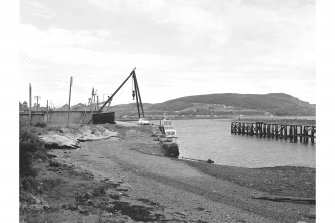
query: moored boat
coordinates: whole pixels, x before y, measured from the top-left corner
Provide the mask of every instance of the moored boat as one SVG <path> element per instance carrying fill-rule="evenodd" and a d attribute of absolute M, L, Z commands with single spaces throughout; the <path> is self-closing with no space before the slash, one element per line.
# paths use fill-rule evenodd
<path fill-rule="evenodd" d="M 166 139 L 170 141 L 175 142 L 178 137 L 177 138 L 176 130 L 175 130 L 171 119 L 167 119 L 165 118 L 161 120 L 160 121 L 160 125 L 158 126 L 161 132 L 166 138 Z"/>

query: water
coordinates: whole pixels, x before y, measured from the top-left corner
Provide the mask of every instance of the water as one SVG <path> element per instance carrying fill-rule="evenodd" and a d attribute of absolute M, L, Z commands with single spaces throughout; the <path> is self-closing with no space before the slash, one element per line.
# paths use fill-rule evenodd
<path fill-rule="evenodd" d="M 217 164 L 246 167 L 259 167 L 282 166 L 286 165 L 299 166 L 315 167 L 315 158 L 316 146 L 311 144 L 293 143 L 283 140 L 267 139 L 248 136 L 234 135 L 230 134 L 230 121 L 222 120 L 199 119 L 197 120 L 172 120 L 177 132 L 180 157 L 184 157 L 203 160 L 212 159 Z"/>

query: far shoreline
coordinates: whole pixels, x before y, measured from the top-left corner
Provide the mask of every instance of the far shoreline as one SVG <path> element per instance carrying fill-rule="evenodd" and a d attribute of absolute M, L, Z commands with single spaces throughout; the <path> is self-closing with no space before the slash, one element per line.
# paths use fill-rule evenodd
<path fill-rule="evenodd" d="M 222 120 L 227 122 L 231 121 L 252 122 L 272 122 L 279 123 L 294 124 L 296 123 L 308 125 L 316 125 L 316 116 L 231 116 L 209 117 L 171 117 L 167 116 L 168 119 L 175 120 Z M 117 119 L 114 121 L 129 122 L 136 122 L 139 120 L 136 118 L 131 118 L 129 119 Z M 152 118 L 148 117 L 147 119 L 150 121 L 158 121 L 164 118 L 165 117 L 158 117 Z"/>

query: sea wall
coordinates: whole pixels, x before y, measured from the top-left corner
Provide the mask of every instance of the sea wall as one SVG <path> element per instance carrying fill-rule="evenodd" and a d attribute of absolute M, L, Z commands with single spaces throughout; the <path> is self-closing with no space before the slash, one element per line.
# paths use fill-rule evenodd
<path fill-rule="evenodd" d="M 44 119 L 44 114 L 42 113 L 32 113 L 32 118 L 31 123 L 33 124 L 45 122 Z M 19 116 L 19 123 L 22 125 L 29 125 L 29 114 L 27 113 L 20 113 Z"/>
<path fill-rule="evenodd" d="M 90 113 L 81 111 L 71 111 L 70 113 L 69 122 L 72 123 L 86 123 L 90 120 L 92 116 Z M 66 111 L 55 111 L 50 113 L 49 114 L 49 122 L 52 123 L 64 124 L 67 123 L 68 116 L 68 112 Z"/>
<path fill-rule="evenodd" d="M 39 113 L 32 113 L 32 119 L 31 123 L 33 124 L 45 122 L 44 123 L 48 122 L 49 123 L 66 124 L 68 119 L 68 112 L 66 111 L 54 111 L 47 114 L 45 113 L 47 112 Z M 69 121 L 71 123 L 86 123 L 91 120 L 92 115 L 90 113 L 82 111 L 72 111 L 70 112 Z M 29 124 L 29 114 L 27 113 L 20 113 L 19 116 L 19 120 L 20 124 L 27 125 Z"/>

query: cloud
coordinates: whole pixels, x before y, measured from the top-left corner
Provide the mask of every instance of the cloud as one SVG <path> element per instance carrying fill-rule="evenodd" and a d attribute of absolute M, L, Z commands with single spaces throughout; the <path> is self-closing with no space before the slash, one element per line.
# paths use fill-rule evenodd
<path fill-rule="evenodd" d="M 56 18 L 40 25 L 40 20 L 28 17 L 36 12 L 26 10 L 24 19 L 20 25 L 21 35 L 21 49 L 37 63 L 49 67 L 53 76 L 71 72 L 80 75 L 81 85 L 86 87 L 92 84 L 89 80 L 93 74 L 97 77 L 94 82 L 108 89 L 106 80 L 123 79 L 124 72 L 130 70 L 136 65 L 142 74 L 141 79 L 147 84 L 143 93 L 154 99 L 158 95 L 147 92 L 154 91 L 155 82 L 169 78 L 164 85 L 166 89 L 176 87 L 181 94 L 192 95 L 194 89 L 201 87 L 203 92 L 210 91 L 219 92 L 223 89 L 237 92 L 263 90 L 271 91 L 271 85 L 288 89 L 284 81 L 291 81 L 297 85 L 297 92 L 315 80 L 314 35 L 315 6 L 314 1 L 286 0 L 228 1 L 220 0 L 203 1 L 189 0 L 178 1 L 170 0 L 88 0 L 78 3 L 78 10 L 74 10 L 75 2 L 69 2 L 70 8 L 62 1 L 55 7 L 51 7 L 50 2 L 39 2 L 41 9 L 35 11 L 46 11 L 52 9 Z M 261 79 L 263 84 L 256 89 L 252 88 Z M 181 96 L 174 93 L 169 98 Z"/>
<path fill-rule="evenodd" d="M 44 31 L 40 30 L 33 25 L 25 24 L 21 24 L 20 26 L 21 40 L 20 38 L 22 44 L 30 44 L 38 46 L 53 47 L 53 48 L 66 46 L 77 47 L 88 48 L 100 45 L 107 47 L 110 45 L 116 45 L 119 43 L 116 41 L 112 41 L 107 38 L 110 37 L 110 32 L 105 30 L 96 30 L 90 31 L 84 30 L 80 31 L 76 30 L 74 31 L 58 28 L 51 28 Z"/>
<path fill-rule="evenodd" d="M 20 3 L 20 10 L 23 14 L 24 13 L 32 15 L 45 19 L 50 19 L 55 17 L 56 15 L 56 13 L 47 7 L 43 4 L 37 1 L 23 1 L 21 0 Z"/>

